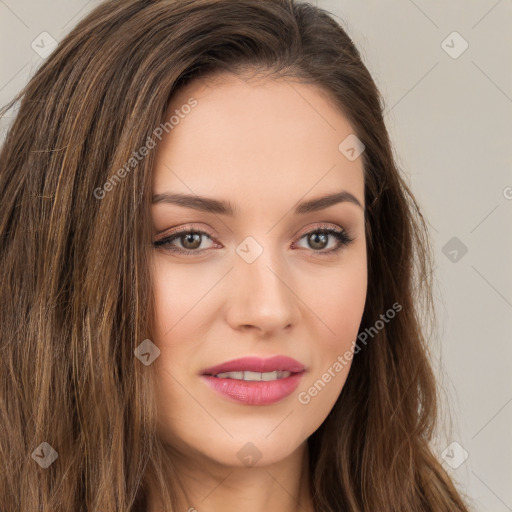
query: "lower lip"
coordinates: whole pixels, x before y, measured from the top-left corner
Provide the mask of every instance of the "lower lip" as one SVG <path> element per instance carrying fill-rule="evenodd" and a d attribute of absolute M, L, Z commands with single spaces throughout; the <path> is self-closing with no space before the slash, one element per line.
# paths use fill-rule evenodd
<path fill-rule="evenodd" d="M 276 403 L 290 395 L 298 386 L 304 372 L 292 374 L 288 377 L 271 381 L 247 381 L 209 376 L 205 375 L 202 376 L 205 380 L 214 390 L 227 397 L 237 402 L 249 405 L 266 405 Z"/>

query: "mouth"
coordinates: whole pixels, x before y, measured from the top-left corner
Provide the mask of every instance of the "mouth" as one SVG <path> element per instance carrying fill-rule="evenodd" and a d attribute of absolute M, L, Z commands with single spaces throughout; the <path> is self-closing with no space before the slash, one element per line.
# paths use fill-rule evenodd
<path fill-rule="evenodd" d="M 284 356 L 276 356 L 271 358 L 264 359 L 251 357 L 237 359 L 203 370 L 201 376 L 209 386 L 229 400 L 250 405 L 268 405 L 279 401 L 290 395 L 298 386 L 305 371 L 304 365 L 294 359 Z"/>
<path fill-rule="evenodd" d="M 206 369 L 201 372 L 202 375 L 208 375 L 223 378 L 252 381 L 269 381 L 287 377 L 291 374 L 304 372 L 305 368 L 304 365 L 298 361 L 288 356 L 279 355 L 268 358 L 245 357 L 229 361 Z"/>

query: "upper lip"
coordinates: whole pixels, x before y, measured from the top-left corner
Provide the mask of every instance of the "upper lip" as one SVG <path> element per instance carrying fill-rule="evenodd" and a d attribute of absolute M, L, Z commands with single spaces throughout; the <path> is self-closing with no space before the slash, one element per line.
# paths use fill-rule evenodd
<path fill-rule="evenodd" d="M 200 373 L 204 375 L 215 375 L 220 373 L 238 371 L 249 371 L 262 373 L 276 371 L 288 371 L 292 373 L 298 373 L 304 371 L 304 365 L 295 359 L 282 355 L 278 355 L 273 357 L 268 358 L 248 357 L 244 357 L 228 361 L 206 369 Z"/>

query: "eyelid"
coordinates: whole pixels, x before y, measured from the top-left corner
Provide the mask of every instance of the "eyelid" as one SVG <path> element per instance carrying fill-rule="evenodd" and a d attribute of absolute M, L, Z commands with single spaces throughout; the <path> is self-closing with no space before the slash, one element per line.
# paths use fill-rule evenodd
<path fill-rule="evenodd" d="M 333 230 L 346 233 L 346 230 L 337 224 L 325 222 L 322 222 L 318 225 L 311 227 L 304 228 L 304 230 L 300 230 L 298 235 L 294 238 L 299 241 L 304 236 L 312 232 L 326 230 Z"/>
<path fill-rule="evenodd" d="M 209 228 L 195 227 L 196 223 L 195 222 L 193 226 L 192 224 L 182 226 L 175 228 L 163 230 L 162 232 L 155 234 L 158 236 L 162 235 L 160 239 L 167 238 L 175 235 L 182 232 L 189 232 L 189 231 L 205 233 L 212 237 L 216 237 L 219 235 L 215 231 Z"/>
<path fill-rule="evenodd" d="M 204 230 L 200 228 L 193 227 L 192 225 L 184 225 L 186 226 L 179 227 L 164 235 L 158 240 L 156 242 L 175 235 L 182 232 L 192 232 L 205 234 L 212 238 L 215 238 L 219 236 L 215 231 L 206 229 Z M 294 239 L 297 240 L 301 239 L 303 236 L 313 231 L 325 229 L 332 229 L 343 232 L 348 234 L 346 230 L 342 227 L 336 224 L 327 222 L 321 222 L 320 225 L 315 226 L 306 228 L 303 230 L 299 230 L 298 234 L 294 235 Z"/>

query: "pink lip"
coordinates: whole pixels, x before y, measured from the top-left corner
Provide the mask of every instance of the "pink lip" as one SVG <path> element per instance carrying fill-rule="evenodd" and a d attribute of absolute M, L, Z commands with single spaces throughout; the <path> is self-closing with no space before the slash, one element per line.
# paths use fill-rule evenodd
<path fill-rule="evenodd" d="M 253 357 L 246 357 L 228 361 L 219 365 L 206 369 L 201 372 L 202 375 L 215 375 L 219 373 L 235 371 L 272 372 L 270 371 L 289 371 L 293 373 L 303 372 L 305 368 L 303 364 L 292 358 L 280 355 L 264 359 Z"/>
<path fill-rule="evenodd" d="M 304 365 L 294 359 L 284 356 L 277 356 L 265 359 L 251 357 L 247 357 L 234 360 L 203 370 L 201 377 L 216 391 L 233 401 L 250 405 L 268 405 L 279 401 L 290 395 L 298 386 L 305 371 Z M 234 379 L 214 377 L 215 374 L 233 371 L 251 371 L 255 372 L 288 371 L 292 373 L 290 376 L 272 381 L 245 381 Z"/>

